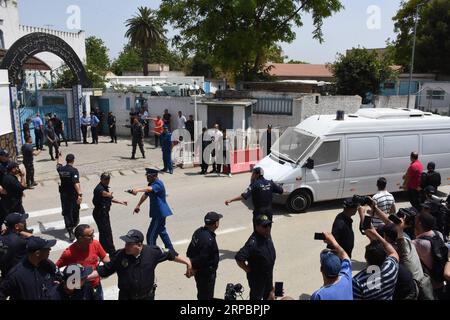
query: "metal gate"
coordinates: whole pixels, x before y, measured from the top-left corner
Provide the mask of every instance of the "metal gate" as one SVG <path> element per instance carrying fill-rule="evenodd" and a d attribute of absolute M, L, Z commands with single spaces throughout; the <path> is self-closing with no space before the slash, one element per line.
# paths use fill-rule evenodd
<path fill-rule="evenodd" d="M 19 109 L 20 115 L 20 121 L 22 137 L 21 138 L 23 143 L 24 141 L 23 125 L 29 117 L 30 120 L 35 117 L 37 113 L 39 113 L 44 123 L 44 127 L 46 125 L 45 120 L 45 116 L 50 113 L 55 113 L 59 119 L 61 119 L 64 123 L 64 129 L 66 137 L 70 137 L 69 131 L 69 127 L 67 110 L 67 106 L 63 105 L 51 105 L 53 106 L 30 107 L 24 107 Z M 34 127 L 32 121 L 30 124 L 30 131 L 34 144 L 35 142 Z"/>

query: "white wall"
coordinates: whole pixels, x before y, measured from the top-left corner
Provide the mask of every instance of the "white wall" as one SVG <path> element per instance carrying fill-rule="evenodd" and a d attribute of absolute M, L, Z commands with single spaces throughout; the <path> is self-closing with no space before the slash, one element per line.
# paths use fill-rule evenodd
<path fill-rule="evenodd" d="M 5 5 L 5 1 L 2 0 L 2 6 L 0 6 L 0 19 L 3 20 L 3 25 L 0 25 L 0 30 L 2 30 L 4 35 L 5 45 L 6 49 L 10 47 L 20 36 L 19 27 L 19 17 L 17 8 L 17 4 L 10 0 L 6 1 L 6 8 Z"/>
<path fill-rule="evenodd" d="M 0 70 L 0 135 L 11 133 L 13 131 L 12 128 L 10 108 L 10 96 L 9 91 L 8 70 Z"/>
<path fill-rule="evenodd" d="M 450 82 L 425 82 L 421 87 L 421 92 L 419 96 L 419 107 L 423 108 L 424 110 L 434 112 L 435 110 L 442 111 L 439 109 L 444 109 L 448 113 L 450 106 Z M 432 99 L 426 95 L 428 90 L 441 90 L 445 91 L 444 100 Z"/>

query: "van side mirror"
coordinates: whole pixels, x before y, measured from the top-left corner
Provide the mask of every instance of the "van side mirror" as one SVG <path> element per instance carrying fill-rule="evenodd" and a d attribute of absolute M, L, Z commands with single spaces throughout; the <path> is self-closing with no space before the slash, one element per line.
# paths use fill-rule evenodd
<path fill-rule="evenodd" d="M 314 168 L 314 160 L 310 158 L 308 158 L 304 166 L 305 167 L 308 169 L 313 170 Z"/>

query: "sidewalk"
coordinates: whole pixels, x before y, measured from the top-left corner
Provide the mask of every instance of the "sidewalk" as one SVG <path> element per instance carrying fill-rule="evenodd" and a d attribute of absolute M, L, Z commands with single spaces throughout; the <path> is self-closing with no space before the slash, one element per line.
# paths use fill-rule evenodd
<path fill-rule="evenodd" d="M 131 139 L 120 139 L 117 144 L 109 143 L 109 137 L 99 137 L 99 145 L 85 144 L 78 142 L 70 142 L 67 148 L 63 142 L 60 149 L 63 156 L 62 162 L 65 164 L 65 156 L 70 153 L 75 155 L 75 166 L 78 170 L 82 179 L 97 179 L 103 172 L 108 171 L 114 176 L 123 176 L 144 173 L 146 167 L 162 168 L 162 154 L 161 149 L 154 149 L 153 145 L 149 143 L 150 139 L 148 138 L 144 140 L 144 146 L 147 159 L 143 159 L 138 147 L 136 155 L 137 160 L 130 160 L 132 150 Z M 56 170 L 56 161 L 51 161 L 49 156 L 48 147 L 44 146 L 46 150 L 41 152 L 34 160 L 35 174 L 35 181 L 42 184 L 46 181 L 52 181 L 60 179 Z"/>

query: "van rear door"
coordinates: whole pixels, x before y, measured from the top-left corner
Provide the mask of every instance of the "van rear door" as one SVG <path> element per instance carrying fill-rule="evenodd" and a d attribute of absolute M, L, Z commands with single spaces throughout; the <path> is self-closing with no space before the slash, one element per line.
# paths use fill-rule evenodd
<path fill-rule="evenodd" d="M 314 170 L 306 169 L 306 175 L 305 184 L 311 187 L 314 193 L 314 201 L 318 201 L 329 200 L 339 198 L 342 190 L 342 178 L 343 174 L 341 146 L 342 142 L 342 138 L 335 139 L 331 140 L 323 141 L 310 158 L 314 161 Z"/>

